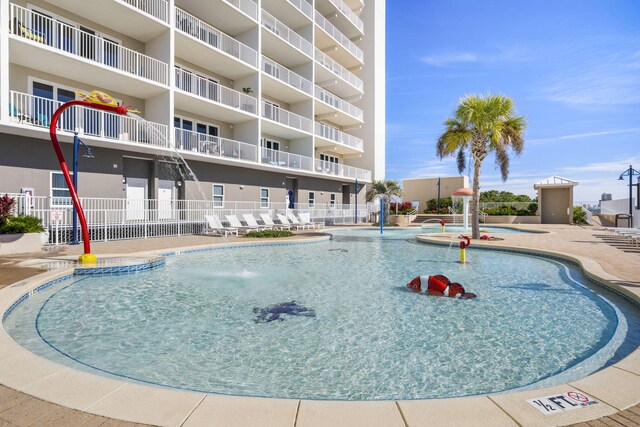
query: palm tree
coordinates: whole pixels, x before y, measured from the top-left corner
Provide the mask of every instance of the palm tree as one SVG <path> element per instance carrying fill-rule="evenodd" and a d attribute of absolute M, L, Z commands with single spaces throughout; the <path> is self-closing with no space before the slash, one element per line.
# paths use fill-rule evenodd
<path fill-rule="evenodd" d="M 370 202 L 377 196 L 382 196 L 384 203 L 384 210 L 385 218 L 388 218 L 389 214 L 389 205 L 391 196 L 401 196 L 402 191 L 398 182 L 391 180 L 382 180 L 376 181 L 375 179 L 372 183 L 371 189 L 367 192 L 366 197 L 368 202 Z"/>
<path fill-rule="evenodd" d="M 454 116 L 445 120 L 445 131 L 437 140 L 437 155 L 441 158 L 457 153 L 457 163 L 460 174 L 465 170 L 467 149 L 472 156 L 474 171 L 472 203 L 471 207 L 472 221 L 472 236 L 475 240 L 480 237 L 479 228 L 479 178 L 483 161 L 490 152 L 495 153 L 496 164 L 500 169 L 503 181 L 507 180 L 509 172 L 509 156 L 506 149 L 510 147 L 517 156 L 523 151 L 525 123 L 525 118 L 516 115 L 513 100 L 505 95 L 469 95 L 459 100 Z"/>

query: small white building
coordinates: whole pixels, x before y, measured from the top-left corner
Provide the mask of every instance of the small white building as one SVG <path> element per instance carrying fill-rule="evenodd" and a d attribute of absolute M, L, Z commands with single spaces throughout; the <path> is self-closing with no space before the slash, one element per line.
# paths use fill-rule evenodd
<path fill-rule="evenodd" d="M 573 223 L 573 189 L 579 182 L 557 176 L 552 176 L 534 183 L 534 188 L 538 193 L 538 209 L 541 219 L 541 224 L 569 224 Z"/>

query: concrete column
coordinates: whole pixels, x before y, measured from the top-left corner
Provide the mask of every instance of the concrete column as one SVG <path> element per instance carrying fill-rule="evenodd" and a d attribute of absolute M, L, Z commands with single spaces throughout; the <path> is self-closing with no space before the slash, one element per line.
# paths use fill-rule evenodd
<path fill-rule="evenodd" d="M 9 94 L 9 40 L 8 40 L 10 20 L 10 7 L 9 0 L 0 0 L 0 17 L 4 17 L 0 21 L 0 106 L 0 122 L 9 122 L 9 105 L 10 101 Z"/>

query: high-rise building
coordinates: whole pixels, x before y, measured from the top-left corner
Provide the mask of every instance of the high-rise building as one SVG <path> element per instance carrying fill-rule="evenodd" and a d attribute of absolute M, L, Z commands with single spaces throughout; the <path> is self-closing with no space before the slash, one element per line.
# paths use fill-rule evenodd
<path fill-rule="evenodd" d="M 337 206 L 364 201 L 367 183 L 384 177 L 385 153 L 385 1 L 377 0 L 0 0 L 0 192 L 19 192 L 26 189 L 36 196 L 66 198 L 69 194 L 47 135 L 53 111 L 65 101 L 76 99 L 78 91 L 100 90 L 139 112 L 137 117 L 122 116 L 74 106 L 61 117 L 58 133 L 69 165 L 74 131 L 91 150 L 95 158 L 79 161 L 79 194 L 85 197 L 160 200 L 208 200 L 221 207 L 227 201 L 247 201 L 266 206 L 292 195 L 299 204 Z M 193 178 L 180 158 L 184 158 L 198 180 Z"/>

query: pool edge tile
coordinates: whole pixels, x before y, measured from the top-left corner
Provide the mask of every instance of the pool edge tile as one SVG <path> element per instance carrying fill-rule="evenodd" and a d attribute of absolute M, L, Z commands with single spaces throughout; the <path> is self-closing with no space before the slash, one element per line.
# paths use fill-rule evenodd
<path fill-rule="evenodd" d="M 640 394 L 640 375 L 632 373 L 614 366 L 595 373 L 587 377 L 569 383 L 569 384 L 598 399 L 603 401 L 619 410 L 623 410 L 638 403 L 638 397 Z"/>
<path fill-rule="evenodd" d="M 299 402 L 298 400 L 242 397 L 238 396 L 216 395 L 209 394 L 188 417 L 182 426 L 186 427 L 209 426 L 214 424 L 221 425 L 232 425 L 238 427 L 259 425 L 265 427 L 294 426 Z"/>
<path fill-rule="evenodd" d="M 384 427 L 405 427 L 405 423 L 395 401 L 323 401 L 301 400 L 295 427 L 343 427 L 362 426 L 373 427 L 377 426 Z"/>
<path fill-rule="evenodd" d="M 492 427 L 504 426 L 515 427 L 519 425 L 497 405 L 486 396 L 476 396 L 476 397 L 424 400 L 412 400 L 398 401 L 398 405 L 408 426 L 416 426 L 423 425 L 427 419 L 431 425 L 456 427 L 459 426 L 483 426 Z"/>

